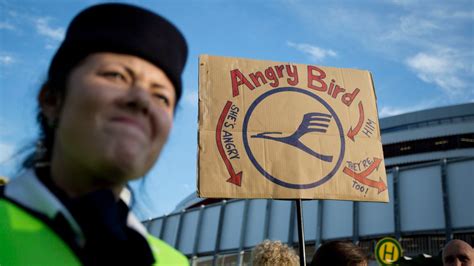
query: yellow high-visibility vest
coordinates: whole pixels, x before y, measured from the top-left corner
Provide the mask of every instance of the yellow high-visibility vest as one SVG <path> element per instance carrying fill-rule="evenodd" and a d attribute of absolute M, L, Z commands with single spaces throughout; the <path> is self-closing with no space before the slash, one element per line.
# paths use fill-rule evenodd
<path fill-rule="evenodd" d="M 80 261 L 67 244 L 49 227 L 39 219 L 18 206 L 5 199 L 0 198 L 0 265 L 81 265 Z M 155 259 L 155 265 L 189 265 L 187 258 L 179 252 L 164 242 L 148 234 L 147 239 Z"/>

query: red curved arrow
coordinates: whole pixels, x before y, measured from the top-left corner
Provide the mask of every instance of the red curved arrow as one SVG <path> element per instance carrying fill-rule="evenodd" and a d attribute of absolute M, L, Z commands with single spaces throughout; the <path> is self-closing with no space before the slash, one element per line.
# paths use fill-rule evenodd
<path fill-rule="evenodd" d="M 238 186 L 241 186 L 242 176 L 242 172 L 236 173 L 235 172 L 232 165 L 230 161 L 227 157 L 223 145 L 222 147 L 222 142 L 221 138 L 222 134 L 222 128 L 223 124 L 231 106 L 232 106 L 232 102 L 228 100 L 219 118 L 216 130 L 216 141 L 219 152 L 223 160 L 230 175 L 230 177 L 231 178 L 227 179 L 227 182 L 234 184 Z"/>
<path fill-rule="evenodd" d="M 362 127 L 364 119 L 364 111 L 362 102 L 359 102 L 358 106 L 359 114 L 359 119 L 357 124 L 354 129 L 350 128 L 347 134 L 348 137 L 353 141 L 355 141 L 354 138 L 355 135 L 357 135 Z"/>
<path fill-rule="evenodd" d="M 374 158 L 374 162 L 366 169 L 363 171 L 359 173 L 353 172 L 350 168 L 346 167 L 343 170 L 344 173 L 352 177 L 359 182 L 368 186 L 373 187 L 378 189 L 378 193 L 380 193 L 387 189 L 386 185 L 380 177 L 378 181 L 375 181 L 367 178 L 367 176 L 371 174 L 374 170 L 378 168 L 382 160 L 378 158 Z"/>

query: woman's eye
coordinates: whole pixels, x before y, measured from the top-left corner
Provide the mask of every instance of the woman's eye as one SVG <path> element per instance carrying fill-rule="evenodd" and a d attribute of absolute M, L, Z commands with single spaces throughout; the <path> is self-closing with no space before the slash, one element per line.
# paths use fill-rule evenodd
<path fill-rule="evenodd" d="M 101 75 L 109 79 L 119 81 L 127 81 L 126 77 L 122 73 L 115 71 L 104 71 L 106 72 L 102 72 Z"/>
<path fill-rule="evenodd" d="M 166 96 L 162 94 L 157 93 L 153 94 L 153 98 L 154 96 L 159 102 L 163 103 L 167 106 L 169 106 L 170 102 L 167 96 Z"/>

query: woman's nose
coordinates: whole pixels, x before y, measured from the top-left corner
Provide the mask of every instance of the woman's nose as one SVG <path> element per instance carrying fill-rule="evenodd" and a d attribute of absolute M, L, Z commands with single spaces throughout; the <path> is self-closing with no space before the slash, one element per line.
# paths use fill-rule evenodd
<path fill-rule="evenodd" d="M 128 93 L 128 95 L 125 106 L 132 111 L 139 112 L 144 114 L 148 114 L 150 106 L 150 96 L 149 94 L 144 87 L 139 84 L 133 84 Z"/>

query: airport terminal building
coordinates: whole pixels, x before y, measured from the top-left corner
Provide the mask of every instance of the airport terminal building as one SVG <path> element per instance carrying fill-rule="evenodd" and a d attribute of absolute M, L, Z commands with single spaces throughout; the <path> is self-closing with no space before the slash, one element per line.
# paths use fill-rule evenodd
<path fill-rule="evenodd" d="M 380 123 L 390 199 L 390 203 L 379 203 L 324 200 L 303 201 L 306 255 L 308 263 L 317 246 L 326 241 L 337 240 L 350 240 L 373 253 L 376 241 L 385 236 L 391 236 L 399 239 L 405 254 L 411 256 L 423 253 L 436 255 L 447 240 L 457 238 L 473 244 L 474 236 L 474 103 L 464 104 L 414 112 L 381 119 Z M 235 199 L 229 200 L 201 199 L 192 194 L 182 201 L 173 213 L 144 222 L 150 232 L 164 240 L 185 254 L 196 265 L 249 265 L 252 248 L 265 239 L 280 240 L 297 249 L 298 243 L 295 205 L 293 201 L 256 199 L 252 200 Z"/>

